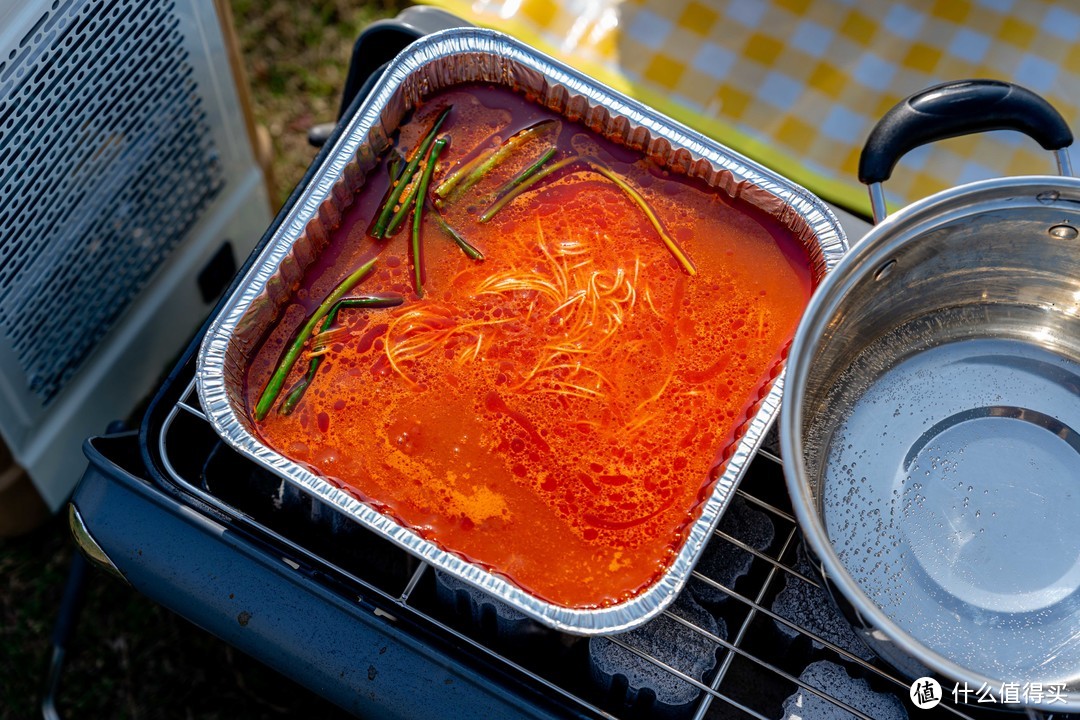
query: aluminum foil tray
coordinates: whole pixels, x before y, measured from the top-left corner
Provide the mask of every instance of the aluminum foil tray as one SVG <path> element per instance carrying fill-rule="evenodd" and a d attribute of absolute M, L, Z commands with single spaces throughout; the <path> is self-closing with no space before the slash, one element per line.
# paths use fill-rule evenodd
<path fill-rule="evenodd" d="M 443 31 L 420 39 L 396 58 L 357 113 L 346 120 L 342 134 L 275 234 L 210 326 L 198 355 L 197 380 L 201 403 L 217 433 L 237 450 L 346 515 L 435 566 L 495 596 L 542 623 L 565 632 L 588 635 L 624 632 L 659 614 L 680 592 L 779 408 L 783 384 L 781 371 L 760 401 L 757 412 L 740 428 L 741 440 L 731 449 L 727 464 L 668 571 L 646 591 L 621 604 L 595 609 L 571 609 L 546 602 L 420 537 L 303 466 L 264 445 L 256 436 L 242 402 L 243 375 L 248 362 L 306 269 L 328 243 L 333 229 L 409 112 L 432 93 L 452 85 L 480 82 L 506 86 L 618 143 L 637 149 L 665 166 L 693 176 L 731 197 L 740 197 L 765 210 L 794 232 L 807 247 L 815 279 L 819 281 L 847 249 L 846 237 L 833 214 L 822 201 L 791 182 L 691 130 L 502 34 L 472 28 Z"/>

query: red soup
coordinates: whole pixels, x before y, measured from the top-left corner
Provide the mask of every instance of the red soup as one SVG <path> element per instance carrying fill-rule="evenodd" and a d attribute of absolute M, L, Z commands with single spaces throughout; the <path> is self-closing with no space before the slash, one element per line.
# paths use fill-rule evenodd
<path fill-rule="evenodd" d="M 344 217 L 325 253 L 312 265 L 248 369 L 246 399 L 261 439 L 438 545 L 494 572 L 545 601 L 579 609 L 624 601 L 648 588 L 669 566 L 755 405 L 768 390 L 812 289 L 808 257 L 793 233 L 759 209 L 671 171 L 505 89 L 466 85 L 432 96 L 413 114 Z"/>

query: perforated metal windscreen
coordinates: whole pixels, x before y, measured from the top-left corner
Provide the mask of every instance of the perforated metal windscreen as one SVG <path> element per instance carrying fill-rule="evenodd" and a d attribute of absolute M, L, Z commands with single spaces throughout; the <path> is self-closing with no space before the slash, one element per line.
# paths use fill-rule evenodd
<path fill-rule="evenodd" d="M 159 0 L 71 0 L 53 3 L 15 48 L 0 60 L 0 331 L 20 362 L 29 388 L 46 406 L 80 367 L 223 187 L 224 179 L 172 3 Z"/>

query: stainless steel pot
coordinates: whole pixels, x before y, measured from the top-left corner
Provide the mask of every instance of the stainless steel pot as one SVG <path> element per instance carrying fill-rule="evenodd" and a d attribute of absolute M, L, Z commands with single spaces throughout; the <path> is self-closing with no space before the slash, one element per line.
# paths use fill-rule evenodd
<path fill-rule="evenodd" d="M 986 684 L 998 698 L 1080 711 L 1080 449 L 1080 180 L 1072 177 L 1015 177 L 974 183 L 936 194 L 886 217 L 881 185 L 901 155 L 914 147 L 940 138 L 993 128 L 1020 129 L 1056 153 L 1062 175 L 1071 173 L 1065 148 L 1073 141 L 1067 123 L 1044 100 L 1016 86 L 990 81 L 967 81 L 932 88 L 901 103 L 880 122 L 864 148 L 859 177 L 870 185 L 877 226 L 845 256 L 815 294 L 800 325 L 790 355 L 780 430 L 788 486 L 801 527 L 837 602 L 878 653 L 913 678 L 931 671 L 976 691 Z"/>

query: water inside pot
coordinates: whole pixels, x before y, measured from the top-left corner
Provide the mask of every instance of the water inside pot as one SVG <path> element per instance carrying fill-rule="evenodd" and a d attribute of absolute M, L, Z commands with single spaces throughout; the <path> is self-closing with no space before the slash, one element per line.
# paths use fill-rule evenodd
<path fill-rule="evenodd" d="M 1080 608 L 1080 537 L 1074 523 L 1080 512 L 1080 358 L 1068 355 L 1039 321 L 1039 308 L 969 308 L 930 313 L 886 334 L 863 351 L 836 383 L 821 417 L 841 418 L 823 446 L 819 488 L 822 514 L 829 537 L 842 564 L 870 599 L 924 644 L 988 674 L 1026 679 L 1053 679 L 1080 663 L 1080 649 L 1074 649 L 1075 614 Z M 970 314 L 978 313 L 984 322 L 973 327 Z"/>

